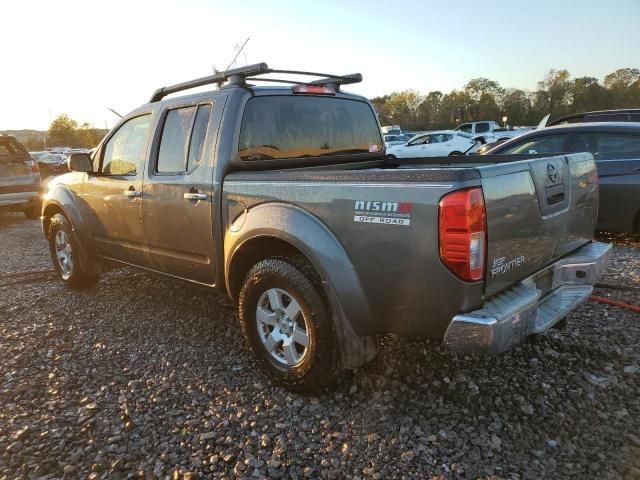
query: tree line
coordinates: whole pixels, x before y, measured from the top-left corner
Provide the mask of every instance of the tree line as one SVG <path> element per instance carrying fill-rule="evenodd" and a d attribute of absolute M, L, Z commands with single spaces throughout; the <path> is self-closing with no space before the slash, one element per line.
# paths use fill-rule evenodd
<path fill-rule="evenodd" d="M 372 102 L 378 113 L 382 125 L 399 125 L 406 130 L 428 130 L 452 128 L 466 121 L 489 120 L 499 121 L 506 116 L 508 124 L 516 126 L 535 126 L 548 113 L 552 119 L 567 114 L 614 108 L 640 108 L 640 70 L 636 68 L 622 68 L 605 76 L 601 84 L 597 78 L 591 77 L 572 78 L 566 69 L 548 71 L 544 79 L 539 82 L 535 91 L 501 87 L 498 82 L 485 78 L 473 78 L 462 89 L 449 92 L 433 91 L 423 95 L 414 90 L 396 92 L 380 97 L 373 98 Z"/>
<path fill-rule="evenodd" d="M 61 114 L 52 121 L 47 132 L 44 143 L 42 137 L 33 134 L 28 137 L 22 142 L 27 149 L 31 151 L 36 150 L 43 150 L 45 146 L 50 147 L 94 148 L 104 136 L 107 130 L 93 128 L 89 123 L 85 122 L 80 124 L 66 114 Z"/>

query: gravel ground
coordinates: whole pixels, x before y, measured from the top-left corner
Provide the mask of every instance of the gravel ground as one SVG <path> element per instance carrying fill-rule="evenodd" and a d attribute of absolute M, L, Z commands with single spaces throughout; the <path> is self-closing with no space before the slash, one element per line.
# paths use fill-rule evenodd
<path fill-rule="evenodd" d="M 298 396 L 272 386 L 258 371 L 242 339 L 232 305 L 226 300 L 195 286 L 170 282 L 125 268 L 105 274 L 93 293 L 70 292 L 51 276 L 17 280 L 5 273 L 52 268 L 38 222 L 25 220 L 19 215 L 0 215 L 0 478 L 329 478 L 445 478 L 528 479 L 549 478 L 640 479 L 640 314 L 589 301 L 570 317 L 565 331 L 555 330 L 497 357 L 457 355 L 434 343 L 385 337 L 379 357 L 337 390 L 319 397 Z M 615 256 L 603 283 L 638 287 L 640 283 L 640 242 L 615 236 Z M 640 305 L 639 291 L 599 289 L 597 294 Z"/>

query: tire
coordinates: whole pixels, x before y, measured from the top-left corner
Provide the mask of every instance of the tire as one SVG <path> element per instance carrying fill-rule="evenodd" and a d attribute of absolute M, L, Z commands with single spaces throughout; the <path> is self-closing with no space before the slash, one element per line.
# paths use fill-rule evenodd
<path fill-rule="evenodd" d="M 461 152 L 457 151 L 455 151 L 451 152 L 448 156 L 460 156 L 465 155 Z"/>
<path fill-rule="evenodd" d="M 388 155 L 384 158 L 389 159 L 394 159 L 398 158 L 394 155 L 390 155 L 392 154 Z"/>
<path fill-rule="evenodd" d="M 557 330 L 562 331 L 566 330 L 568 324 L 567 319 L 567 317 L 565 316 L 555 323 L 552 328 L 556 329 Z"/>
<path fill-rule="evenodd" d="M 51 257 L 57 273 L 64 283 L 70 287 L 79 290 L 88 289 L 96 285 L 100 275 L 89 273 L 85 264 L 85 260 L 80 253 L 80 245 L 68 219 L 62 214 L 56 214 L 51 218 L 49 226 L 48 237 Z"/>
<path fill-rule="evenodd" d="M 37 204 L 29 207 L 23 211 L 24 215 L 29 219 L 32 220 L 40 218 L 42 209 L 42 205 L 41 204 Z"/>
<path fill-rule="evenodd" d="M 280 258 L 268 258 L 257 263 L 248 273 L 241 288 L 238 305 L 239 318 L 244 336 L 265 372 L 275 383 L 296 392 L 315 392 L 334 386 L 341 376 L 338 342 L 330 310 L 314 269 L 304 262 L 298 262 Z"/>

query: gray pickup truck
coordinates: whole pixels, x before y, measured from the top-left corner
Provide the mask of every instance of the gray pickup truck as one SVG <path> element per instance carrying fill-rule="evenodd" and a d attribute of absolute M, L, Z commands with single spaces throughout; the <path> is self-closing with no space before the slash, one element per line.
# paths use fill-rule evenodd
<path fill-rule="evenodd" d="M 597 175 L 592 155 L 580 154 L 549 157 L 478 157 L 411 159 L 401 164 L 386 158 L 380 126 L 372 106 L 365 98 L 340 92 L 341 85 L 360 81 L 361 75 L 330 76 L 307 82 L 273 78 L 273 74 L 301 75 L 305 72 L 274 70 L 258 63 L 155 91 L 150 101 L 125 117 L 103 140 L 92 157 L 75 153 L 70 159 L 71 172 L 52 181 L 45 197 L 42 224 L 58 274 L 72 288 L 95 286 L 100 273 L 114 261 L 215 288 L 237 301 L 240 325 L 257 358 L 275 382 L 296 390 L 312 390 L 332 385 L 343 369 L 358 367 L 376 356 L 376 336 L 387 333 L 439 339 L 457 352 L 501 352 L 528 336 L 549 329 L 589 296 L 610 255 L 610 246 L 592 241 L 598 203 Z M 165 95 L 211 83 L 221 85 L 216 91 L 171 98 Z M 266 80 L 290 85 L 255 87 L 250 83 Z"/>

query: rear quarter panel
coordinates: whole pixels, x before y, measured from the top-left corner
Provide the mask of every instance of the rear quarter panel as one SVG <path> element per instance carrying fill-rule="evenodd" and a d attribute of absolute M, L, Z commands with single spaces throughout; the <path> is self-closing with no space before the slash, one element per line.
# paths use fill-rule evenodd
<path fill-rule="evenodd" d="M 371 317 L 352 325 L 357 334 L 364 335 L 390 332 L 412 336 L 441 338 L 454 314 L 478 307 L 482 300 L 483 282 L 465 283 L 453 276 L 440 262 L 438 250 L 438 204 L 441 197 L 449 191 L 478 184 L 478 180 L 452 175 L 453 170 L 433 169 L 440 178 L 422 175 L 411 170 L 396 171 L 368 170 L 336 172 L 322 171 L 277 171 L 265 173 L 233 173 L 226 177 L 223 189 L 223 205 L 240 203 L 245 211 L 269 203 L 283 203 L 298 207 L 321 222 L 341 244 L 346 254 L 342 261 L 354 272 L 364 294 L 365 299 L 354 299 L 345 294 L 340 298 L 340 302 L 366 301 Z M 357 222 L 356 202 L 397 202 L 410 212 L 410 223 L 404 225 Z M 234 219 L 229 217 L 226 223 L 232 223 Z"/>

